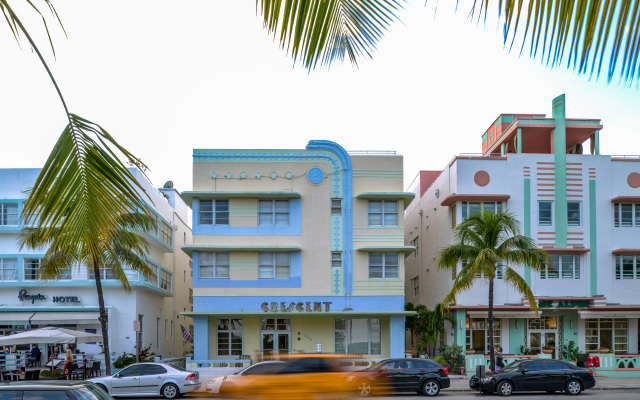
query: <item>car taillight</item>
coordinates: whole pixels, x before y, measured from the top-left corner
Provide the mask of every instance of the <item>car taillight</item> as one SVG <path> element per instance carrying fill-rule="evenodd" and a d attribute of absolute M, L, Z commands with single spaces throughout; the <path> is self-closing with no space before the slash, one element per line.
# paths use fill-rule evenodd
<path fill-rule="evenodd" d="M 448 377 L 448 371 L 447 367 L 443 367 L 443 370 L 446 376 L 447 375 Z"/>
<path fill-rule="evenodd" d="M 194 380 L 196 379 L 196 375 L 195 374 L 191 374 L 187 376 L 186 379 L 187 380 Z"/>
<path fill-rule="evenodd" d="M 588 371 L 590 376 L 593 376 L 593 372 L 594 371 L 590 370 Z"/>

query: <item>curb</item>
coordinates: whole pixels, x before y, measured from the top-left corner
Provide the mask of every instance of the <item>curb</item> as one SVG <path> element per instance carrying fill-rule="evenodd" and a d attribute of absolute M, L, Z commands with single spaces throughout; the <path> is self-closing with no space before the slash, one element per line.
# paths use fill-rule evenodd
<path fill-rule="evenodd" d="M 620 390 L 640 390 L 640 386 L 635 386 L 637 387 L 596 387 L 585 390 L 587 391 L 597 391 Z M 449 387 L 451 388 L 442 389 L 443 391 L 460 392 L 474 392 L 481 393 L 477 390 L 473 390 L 469 388 L 453 388 Z M 530 392 L 525 392 L 528 393 Z"/>

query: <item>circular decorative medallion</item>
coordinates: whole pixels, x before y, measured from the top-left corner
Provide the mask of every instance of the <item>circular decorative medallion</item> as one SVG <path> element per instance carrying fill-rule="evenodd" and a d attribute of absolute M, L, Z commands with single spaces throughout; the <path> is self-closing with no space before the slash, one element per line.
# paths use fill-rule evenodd
<path fill-rule="evenodd" d="M 230 179 L 232 177 L 232 173 L 231 172 L 227 172 L 225 175 L 226 180 L 227 179 Z"/>
<path fill-rule="evenodd" d="M 474 176 L 474 182 L 479 186 L 483 187 L 487 185 L 490 181 L 490 177 L 488 173 L 486 171 L 480 170 L 479 172 L 478 170 Z"/>
<path fill-rule="evenodd" d="M 640 187 L 640 174 L 636 172 L 633 172 L 628 175 L 627 180 L 628 185 L 633 188 L 636 188 Z"/>
<path fill-rule="evenodd" d="M 310 182 L 314 184 L 318 184 L 322 182 L 323 181 L 325 176 L 324 172 L 321 168 L 317 167 L 313 167 L 307 171 L 307 178 Z"/>
<path fill-rule="evenodd" d="M 262 173 L 260 172 L 256 172 L 255 176 L 256 176 L 257 179 L 261 179 L 262 177 Z"/>
<path fill-rule="evenodd" d="M 270 175 L 271 179 L 275 179 L 277 178 L 277 174 L 276 172 L 272 172 Z"/>
<path fill-rule="evenodd" d="M 210 175 L 210 176 L 212 179 L 216 179 L 217 178 L 217 174 L 216 172 L 212 172 Z"/>
<path fill-rule="evenodd" d="M 247 173 L 243 171 L 243 172 L 240 173 L 240 177 L 241 179 L 245 179 L 247 177 Z"/>
<path fill-rule="evenodd" d="M 292 174 L 291 172 L 287 172 L 285 175 L 285 176 L 287 179 L 291 179 L 293 175 Z"/>

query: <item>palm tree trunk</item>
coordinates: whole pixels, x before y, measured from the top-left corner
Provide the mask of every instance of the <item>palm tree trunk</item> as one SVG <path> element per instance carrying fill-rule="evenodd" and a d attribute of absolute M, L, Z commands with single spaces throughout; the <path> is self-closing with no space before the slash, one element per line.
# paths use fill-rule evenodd
<path fill-rule="evenodd" d="M 94 259 L 93 267 L 99 306 L 100 320 L 103 339 L 103 349 L 105 360 L 106 374 L 111 375 L 110 355 L 108 331 L 107 332 L 108 318 L 104 303 L 104 298 L 103 291 L 101 283 L 100 270 L 99 265 L 97 259 Z"/>
<path fill-rule="evenodd" d="M 493 303 L 494 281 L 492 277 L 489 281 L 489 287 L 488 310 L 488 330 L 487 334 L 489 335 L 489 343 L 490 365 L 490 370 L 495 372 L 495 355 L 494 346 L 493 323 Z"/>

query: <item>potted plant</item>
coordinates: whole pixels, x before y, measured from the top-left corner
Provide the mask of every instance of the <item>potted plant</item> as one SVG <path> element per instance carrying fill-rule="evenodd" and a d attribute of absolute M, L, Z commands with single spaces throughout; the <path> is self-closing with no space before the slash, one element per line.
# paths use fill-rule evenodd
<path fill-rule="evenodd" d="M 601 347 L 599 348 L 598 349 L 598 353 L 603 354 L 612 352 L 611 349 L 605 347 Z"/>
<path fill-rule="evenodd" d="M 581 357 L 580 351 L 578 345 L 577 347 L 575 343 L 572 339 L 567 346 L 563 346 L 562 351 L 562 357 L 572 363 L 575 364 Z"/>
<path fill-rule="evenodd" d="M 542 347 L 542 353 L 545 354 L 551 354 L 553 353 L 553 349 L 550 345 L 546 345 Z"/>

